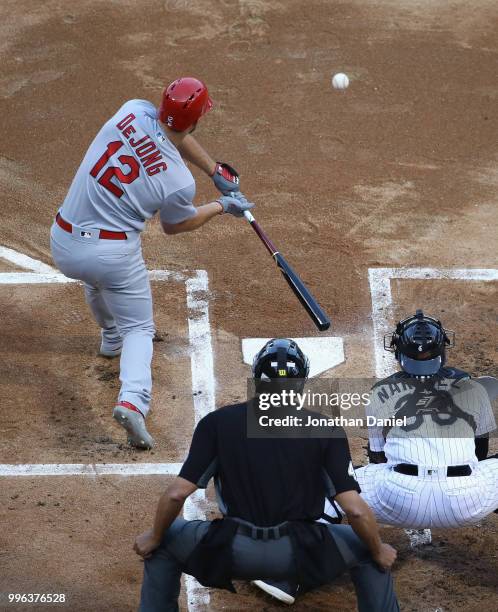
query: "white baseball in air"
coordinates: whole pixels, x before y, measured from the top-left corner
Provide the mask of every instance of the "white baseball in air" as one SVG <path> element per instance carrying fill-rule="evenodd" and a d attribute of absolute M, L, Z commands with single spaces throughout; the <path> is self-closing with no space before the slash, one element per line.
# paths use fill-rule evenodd
<path fill-rule="evenodd" d="M 332 84 L 335 89 L 341 90 L 345 90 L 349 85 L 349 79 L 347 75 L 343 73 L 338 73 L 333 76 L 332 80 Z"/>

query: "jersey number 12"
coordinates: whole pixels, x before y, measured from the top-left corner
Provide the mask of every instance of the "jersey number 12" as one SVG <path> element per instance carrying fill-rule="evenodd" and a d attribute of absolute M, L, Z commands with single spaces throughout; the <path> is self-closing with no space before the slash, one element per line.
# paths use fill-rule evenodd
<path fill-rule="evenodd" d="M 123 184 L 130 184 L 139 177 L 140 169 L 139 163 L 133 156 L 127 155 L 120 155 L 117 160 L 124 166 L 128 166 L 130 170 L 125 174 L 121 168 L 113 166 L 108 167 L 102 174 L 98 180 L 101 185 L 117 197 L 120 198 L 124 192 L 119 186 L 112 182 L 112 178 L 115 177 Z M 93 167 L 90 172 L 91 177 L 97 178 L 98 175 L 112 156 L 123 146 L 123 142 L 119 141 L 112 141 L 107 146 L 106 150 Z"/>

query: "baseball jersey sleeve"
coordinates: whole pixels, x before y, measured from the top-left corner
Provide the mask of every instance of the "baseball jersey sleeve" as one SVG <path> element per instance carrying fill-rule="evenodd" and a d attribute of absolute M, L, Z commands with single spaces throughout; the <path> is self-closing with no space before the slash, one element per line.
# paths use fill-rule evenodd
<path fill-rule="evenodd" d="M 216 412 L 209 414 L 200 420 L 194 432 L 188 456 L 180 471 L 179 476 L 194 484 L 200 488 L 206 488 L 209 480 L 215 475 L 218 461 L 217 456 L 217 437 L 215 424 Z"/>
<path fill-rule="evenodd" d="M 383 434 L 383 429 L 381 426 L 373 425 L 369 425 L 368 427 L 369 447 L 371 451 L 378 452 L 383 451 L 386 441 Z M 369 417 L 381 418 L 381 406 L 374 388 L 370 395 L 370 403 L 365 407 L 366 416 Z"/>
<path fill-rule="evenodd" d="M 328 439 L 324 454 L 324 470 L 327 480 L 330 479 L 333 489 L 333 496 L 348 491 L 354 490 L 360 493 L 360 488 L 356 479 L 351 459 L 349 446 L 345 432 L 343 432 L 343 436 Z"/>
<path fill-rule="evenodd" d="M 487 392 L 485 388 L 477 382 L 474 381 L 473 387 L 474 387 L 472 395 L 474 396 L 476 402 L 480 407 L 477 427 L 475 432 L 475 436 L 481 436 L 487 433 L 494 431 L 497 427 L 492 405 Z"/>
<path fill-rule="evenodd" d="M 168 195 L 168 196 L 161 208 L 160 215 L 161 221 L 168 224 L 177 224 L 193 217 L 196 215 L 196 209 L 193 204 L 193 200 L 195 196 L 195 183 L 193 183 L 187 187 L 178 190 Z"/>

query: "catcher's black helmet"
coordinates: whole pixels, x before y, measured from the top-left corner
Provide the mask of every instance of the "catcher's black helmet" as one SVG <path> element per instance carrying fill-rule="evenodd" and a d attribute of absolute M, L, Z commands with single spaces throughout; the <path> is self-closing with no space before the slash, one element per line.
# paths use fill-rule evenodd
<path fill-rule="evenodd" d="M 433 376 L 444 366 L 446 356 L 445 354 L 446 348 L 454 346 L 454 332 L 444 329 L 440 321 L 424 314 L 422 310 L 417 310 L 415 315 L 398 322 L 395 332 L 384 337 L 384 348 L 389 351 L 394 352 L 402 368 L 406 373 L 416 376 Z"/>
<path fill-rule="evenodd" d="M 253 375 L 254 379 L 269 380 L 295 378 L 306 379 L 309 372 L 309 361 L 307 356 L 302 352 L 297 343 L 290 339 L 282 338 L 276 338 L 267 342 L 254 358 L 252 368 Z"/>

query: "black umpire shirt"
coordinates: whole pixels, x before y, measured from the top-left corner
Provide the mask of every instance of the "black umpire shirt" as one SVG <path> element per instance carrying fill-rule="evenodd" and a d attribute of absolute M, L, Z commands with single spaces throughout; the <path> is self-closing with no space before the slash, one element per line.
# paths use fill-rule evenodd
<path fill-rule="evenodd" d="M 194 433 L 188 457 L 178 475 L 201 488 L 206 487 L 211 477 L 216 477 L 225 507 L 221 509 L 225 515 L 242 519 L 262 527 L 276 525 L 285 521 L 316 520 L 322 515 L 325 498 L 350 490 L 361 491 L 355 479 L 346 435 L 332 438 L 280 438 L 264 439 L 247 437 L 247 403 L 242 403 L 219 409 L 205 416 L 198 424 Z"/>

